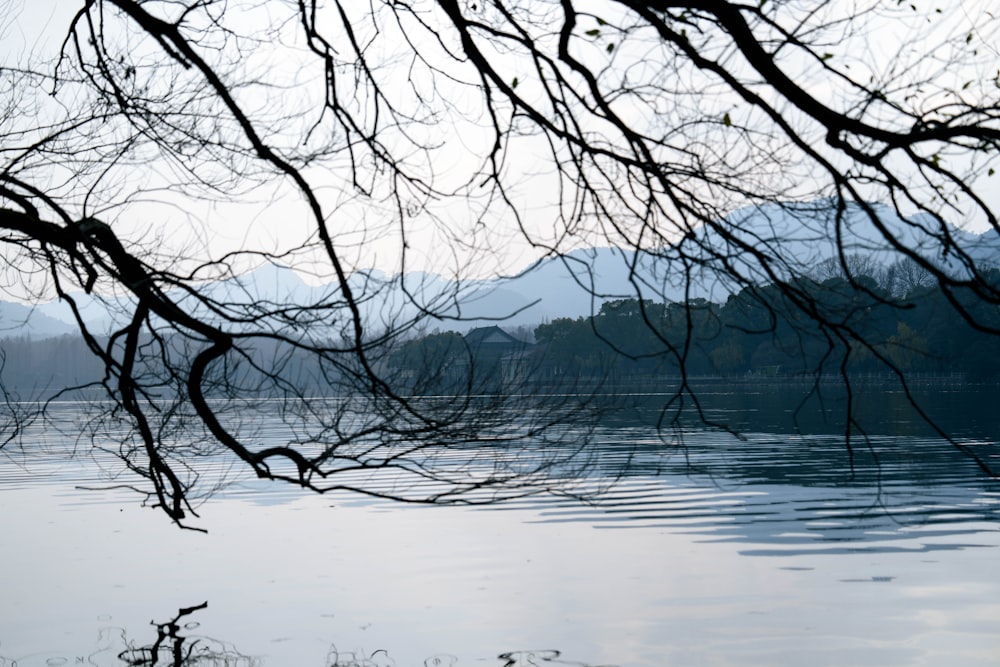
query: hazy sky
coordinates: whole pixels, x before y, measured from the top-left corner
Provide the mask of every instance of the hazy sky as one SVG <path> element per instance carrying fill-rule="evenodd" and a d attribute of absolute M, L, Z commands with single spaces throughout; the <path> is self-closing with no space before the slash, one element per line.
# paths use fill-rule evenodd
<path fill-rule="evenodd" d="M 540 251 L 522 242 L 520 231 L 502 208 L 476 199 L 438 199 L 404 195 L 402 216 L 383 189 L 374 198 L 364 197 L 345 185 L 344 171 L 327 171 L 334 162 L 324 162 L 321 169 L 305 170 L 323 202 L 337 242 L 349 266 L 398 269 L 400 260 L 399 229 L 408 231 L 407 268 L 431 270 L 447 274 L 464 270 L 476 275 L 515 270 L 529 263 Z M 180 247 L 190 254 L 216 254 L 253 247 L 279 253 L 310 238 L 311 224 L 302 200 L 277 178 L 242 190 L 236 195 L 196 199 L 155 189 L 155 185 L 166 185 L 175 173 L 168 164 L 140 177 L 121 180 L 118 196 L 131 202 L 127 207 L 105 207 L 121 235 L 167 253 Z M 977 58 L 1000 62 L 996 49 L 996 34 L 983 32 L 982 13 L 992 5 L 988 2 L 963 2 L 937 13 L 919 14 L 908 20 L 870 17 L 871 34 L 863 39 L 846 36 L 828 46 L 835 57 L 852 57 L 855 71 L 868 66 L 873 74 L 885 75 L 912 59 L 912 52 L 949 36 L 969 35 L 980 50 Z M 536 239 L 555 245 L 564 231 L 553 218 L 558 184 L 544 154 L 545 146 L 532 139 L 522 139 L 507 152 L 505 169 L 518 201 L 514 202 Z M 45 3 L 9 0 L 0 3 L 0 14 L 8 19 L 0 35 L 2 58 L 7 64 L 52 56 L 64 36 L 68 19 L 80 2 Z M 461 182 L 480 161 L 489 143 L 489 135 L 474 133 L 470 124 L 454 127 L 443 139 L 429 130 L 428 137 L 442 144 L 423 158 L 436 183 L 443 190 Z M 312 79 L 291 61 L 268 63 L 269 76 L 280 70 L 287 77 L 281 90 L 260 93 L 262 115 L 314 99 L 305 90 Z M 942 51 L 926 54 L 922 66 L 899 72 L 900 76 L 924 75 L 960 90 L 969 74 L 947 63 L 952 54 Z M 575 228 L 563 247 L 585 244 L 607 245 L 608 232 Z M 995 210 L 1000 204 L 1000 188 L 988 185 L 979 188 Z M 475 115 L 475 100 L 459 99 L 450 102 Z M 835 88 L 813 87 L 814 95 L 837 97 Z M 973 81 L 968 95 L 993 82 Z M 954 220 L 959 224 L 981 224 L 981 219 Z M 808 186 L 808 173 L 793 175 Z M 954 162 L 963 158 L 945 156 Z"/>

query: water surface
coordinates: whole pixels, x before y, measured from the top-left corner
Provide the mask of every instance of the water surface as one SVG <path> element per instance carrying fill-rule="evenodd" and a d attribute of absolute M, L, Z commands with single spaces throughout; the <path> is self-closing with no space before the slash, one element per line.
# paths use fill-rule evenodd
<path fill-rule="evenodd" d="M 161 665 L 179 650 L 194 664 L 259 665 L 803 665 L 994 665 L 1000 655 L 1000 550 L 1000 488 L 948 442 L 908 429 L 876 433 L 849 455 L 837 433 L 804 435 L 779 427 L 743 431 L 742 438 L 699 428 L 658 434 L 646 418 L 620 416 L 601 425 L 592 442 L 595 466 L 571 487 L 588 501 L 546 494 L 489 508 L 404 506 L 355 496 L 307 496 L 281 486 L 239 479 L 200 508 L 208 536 L 178 530 L 125 489 L 83 490 L 115 484 L 112 461 L 67 455 L 71 442 L 54 430 L 38 436 L 36 447 L 5 452 L 0 465 L 0 665 L 152 664 L 150 650 L 159 641 Z M 995 459 L 996 444 L 981 432 L 969 430 L 961 443 Z"/>

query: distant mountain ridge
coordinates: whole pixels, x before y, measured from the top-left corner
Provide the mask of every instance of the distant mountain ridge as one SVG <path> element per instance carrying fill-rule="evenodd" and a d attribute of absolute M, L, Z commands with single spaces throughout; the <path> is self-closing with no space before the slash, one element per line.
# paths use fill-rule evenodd
<path fill-rule="evenodd" d="M 18 303 L 0 301 L 0 338 L 6 338 L 23 336 L 35 339 L 45 339 L 73 333 L 78 330 L 72 322 L 48 315 L 37 308 Z"/>
<path fill-rule="evenodd" d="M 812 275 L 822 263 L 839 257 L 835 227 L 839 224 L 845 254 L 870 258 L 884 267 L 904 257 L 899 250 L 892 248 L 860 205 L 849 207 L 838 221 L 827 201 L 802 204 L 766 206 L 738 211 L 726 220 L 727 238 L 705 227 L 676 245 L 651 252 L 612 248 L 591 248 L 568 253 L 565 257 L 543 260 L 517 276 L 478 283 L 476 307 L 464 309 L 463 314 L 474 317 L 500 313 L 515 313 L 504 325 L 530 324 L 562 317 L 576 317 L 596 312 L 603 301 L 619 298 L 645 298 L 678 302 L 691 297 L 721 302 L 746 285 L 731 278 L 731 271 L 740 272 L 746 283 L 765 284 L 794 275 Z M 885 206 L 872 205 L 881 223 L 907 248 L 919 251 L 927 260 L 955 274 L 968 270 L 941 241 L 942 230 L 981 267 L 1000 266 L 1000 236 L 992 232 L 975 235 L 926 215 L 902 219 Z M 781 260 L 767 266 L 748 248 L 761 250 Z"/>
<path fill-rule="evenodd" d="M 390 326 L 394 318 L 415 316 L 419 310 L 441 314 L 440 323 L 428 322 L 429 328 L 464 330 L 492 322 L 507 326 L 531 325 L 558 318 L 590 315 L 608 299 L 633 298 L 680 301 L 687 297 L 722 301 L 742 285 L 728 276 L 735 269 L 747 283 L 766 284 L 774 274 L 808 275 L 811 268 L 837 255 L 837 219 L 829 203 L 813 202 L 804 204 L 772 205 L 738 211 L 725 220 L 726 236 L 704 227 L 674 246 L 657 249 L 655 253 L 619 248 L 587 248 L 539 261 L 516 276 L 458 283 L 433 273 L 416 273 L 393 277 L 376 270 L 357 272 L 351 278 L 352 289 L 363 296 L 362 309 L 371 327 Z M 336 285 L 309 286 L 292 268 L 266 265 L 237 279 L 205 285 L 206 294 L 239 305 L 250 318 L 259 304 L 338 302 Z M 52 302 L 31 307 L 0 301 L 0 337 L 25 336 L 44 338 L 77 331 L 69 309 L 65 303 Z M 955 264 L 940 241 L 942 223 L 928 215 L 901 219 L 887 207 L 874 205 L 883 224 L 904 244 L 945 268 Z M 853 205 L 839 218 L 839 231 L 846 253 L 867 256 L 886 266 L 902 256 L 888 244 L 860 205 Z M 948 234 L 981 265 L 1000 265 L 1000 236 L 993 233 L 975 235 L 947 225 Z M 111 328 L 105 307 L 82 294 L 78 300 L 85 318 L 98 331 Z M 782 260 L 769 265 L 762 263 L 754 248 Z M 318 316 L 314 327 L 334 327 Z M 964 270 L 957 264 L 948 270 Z"/>

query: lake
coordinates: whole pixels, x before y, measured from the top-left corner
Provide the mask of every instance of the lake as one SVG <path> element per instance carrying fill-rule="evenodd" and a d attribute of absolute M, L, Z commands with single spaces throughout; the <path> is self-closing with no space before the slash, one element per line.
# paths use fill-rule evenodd
<path fill-rule="evenodd" d="M 572 487 L 586 499 L 546 494 L 485 507 L 403 505 L 352 495 L 312 496 L 286 487 L 237 477 L 199 509 L 206 534 L 179 530 L 124 488 L 111 462 L 89 455 L 58 429 L 37 430 L 22 449 L 0 451 L 0 665 L 304 665 L 587 666 L 738 665 L 1000 665 L 1000 483 L 986 477 L 972 461 L 899 408 L 900 397 L 884 391 L 864 402 L 870 439 L 854 443 L 853 470 L 840 425 L 794 412 L 780 392 L 719 390 L 706 393 L 705 412 L 741 431 L 741 437 L 692 425 L 656 432 L 657 396 L 628 411 L 611 412 L 590 436 L 594 466 Z M 993 391 L 940 393 L 933 403 L 962 446 L 995 466 L 1000 459 Z M 58 407 L 71 420 L 73 403 Z"/>

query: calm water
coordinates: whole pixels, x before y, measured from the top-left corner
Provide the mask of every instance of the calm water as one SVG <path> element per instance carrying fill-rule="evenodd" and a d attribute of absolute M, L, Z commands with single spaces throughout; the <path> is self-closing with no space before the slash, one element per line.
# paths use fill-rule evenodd
<path fill-rule="evenodd" d="M 109 463 L 67 454 L 73 442 L 50 428 L 26 451 L 0 453 L 0 665 L 150 665 L 153 647 L 159 647 L 159 664 L 171 664 L 176 654 L 197 665 L 492 665 L 1000 665 L 1000 484 L 987 480 L 969 460 L 892 409 L 891 395 L 867 407 L 884 416 L 868 443 L 856 443 L 853 471 L 838 428 L 811 428 L 812 436 L 797 435 L 769 395 L 717 397 L 706 409 L 743 429 L 745 438 L 696 429 L 659 436 L 651 426 L 656 409 L 617 413 L 598 428 L 593 446 L 598 464 L 574 490 L 603 492 L 588 503 L 547 495 L 489 508 L 403 506 L 351 496 L 305 496 L 280 486 L 237 481 L 200 508 L 208 535 L 179 531 L 124 490 L 82 490 L 79 486 L 108 486 Z M 985 406 L 993 396 L 958 397 L 940 409 L 961 426 L 962 443 L 996 464 L 996 418 Z"/>

